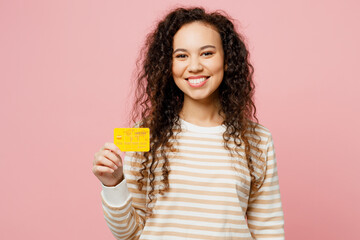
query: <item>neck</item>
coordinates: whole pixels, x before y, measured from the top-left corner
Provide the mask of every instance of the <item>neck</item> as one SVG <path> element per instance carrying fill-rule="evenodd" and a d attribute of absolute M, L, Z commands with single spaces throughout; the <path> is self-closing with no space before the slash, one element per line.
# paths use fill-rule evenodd
<path fill-rule="evenodd" d="M 179 115 L 182 119 L 190 123 L 200 126 L 208 127 L 221 125 L 224 119 L 223 114 L 219 113 L 220 107 L 220 103 L 218 97 L 213 99 L 199 100 L 194 100 L 190 98 L 185 96 L 184 101 L 183 107 Z"/>

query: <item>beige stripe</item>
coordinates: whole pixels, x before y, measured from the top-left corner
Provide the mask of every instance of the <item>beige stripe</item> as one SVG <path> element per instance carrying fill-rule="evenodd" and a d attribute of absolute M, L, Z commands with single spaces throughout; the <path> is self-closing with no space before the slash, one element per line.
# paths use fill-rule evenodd
<path fill-rule="evenodd" d="M 120 213 L 114 213 L 109 211 L 108 214 L 105 212 L 105 215 L 109 217 L 111 219 L 113 217 L 120 218 L 124 218 L 128 215 L 132 208 L 133 207 L 129 206 L 128 211 Z M 123 221 L 118 221 L 116 222 L 120 223 Z"/>
<path fill-rule="evenodd" d="M 264 209 L 249 207 L 247 211 L 249 212 L 264 213 L 269 213 L 282 212 L 282 208 L 281 207 L 268 209 Z"/>
<path fill-rule="evenodd" d="M 199 182 L 187 180 L 171 179 L 171 183 L 183 184 L 195 186 L 199 186 L 208 187 L 209 185 L 209 183 L 207 182 Z M 230 183 L 217 183 L 215 182 L 211 184 L 212 187 L 225 188 L 233 189 L 234 188 L 234 184 Z M 247 181 L 244 183 L 248 186 L 249 186 L 249 182 Z"/>
<path fill-rule="evenodd" d="M 266 229 L 266 230 L 270 229 L 275 230 L 282 229 L 283 227 L 283 225 L 279 225 L 263 226 L 258 226 L 248 223 L 249 228 L 253 229 L 254 230 L 262 230 Z M 275 236 L 272 234 L 264 234 L 261 236 Z M 257 237 L 259 237 L 258 234 Z M 275 235 L 277 235 L 276 233 Z M 281 237 L 281 234 L 280 235 Z"/>
<path fill-rule="evenodd" d="M 133 205 L 142 206 L 140 207 L 145 207 L 145 204 L 146 200 L 142 198 L 138 198 L 134 196 L 132 196 L 133 200 Z"/>
<path fill-rule="evenodd" d="M 251 194 L 253 195 L 250 197 L 254 197 L 260 195 L 264 196 L 268 196 L 276 194 L 279 194 L 279 190 L 274 190 L 270 191 L 265 191 L 259 192 L 255 194 Z"/>
<path fill-rule="evenodd" d="M 263 217 L 247 216 L 247 219 L 250 220 L 258 221 L 262 222 L 273 221 L 282 221 L 284 220 L 282 216 L 272 217 L 269 218 Z"/>
<path fill-rule="evenodd" d="M 218 173 L 208 174 L 196 172 L 190 172 L 178 170 L 172 170 L 171 173 L 173 175 L 177 175 L 188 176 L 201 178 L 208 179 L 220 178 L 223 179 L 234 179 L 234 175 L 224 174 Z"/>
<path fill-rule="evenodd" d="M 159 235 L 167 235 L 172 236 L 183 237 L 199 239 L 214 240 L 219 240 L 219 237 L 215 236 L 207 235 L 194 234 L 188 233 L 181 233 L 170 231 L 164 231 L 158 232 L 152 231 L 144 231 L 143 234 L 144 235 L 158 236 Z M 236 237 L 232 237 L 232 240 L 254 240 L 251 238 L 246 238 Z"/>
<path fill-rule="evenodd" d="M 208 165 L 213 166 L 210 164 L 214 163 L 218 163 L 221 162 L 225 164 L 228 164 L 234 162 L 235 160 L 237 164 L 241 164 L 242 166 L 247 167 L 247 164 L 238 160 L 236 160 L 225 158 L 217 158 L 213 159 L 205 158 L 196 158 L 188 156 L 170 156 L 168 157 L 171 164 L 172 164 L 176 162 L 172 161 L 173 159 L 180 160 L 186 160 L 191 161 L 195 163 L 197 162 L 201 162 L 208 163 Z M 125 164 L 134 167 L 140 168 L 140 170 L 143 166 L 142 167 L 141 163 L 126 160 Z M 158 159 L 159 161 L 163 161 L 164 159 L 163 157 L 159 157 Z M 206 166 L 200 165 L 201 167 L 205 167 Z M 159 163 L 159 165 L 162 164 L 164 163 Z M 212 167 L 216 167 L 218 166 L 214 166 Z"/>
<path fill-rule="evenodd" d="M 268 152 L 270 152 L 274 151 L 274 146 L 273 145 L 269 145 L 269 147 L 267 149 Z"/>
<path fill-rule="evenodd" d="M 217 196 L 230 197 L 237 198 L 237 196 L 235 193 L 229 192 L 217 192 L 213 191 L 197 190 L 184 189 L 178 188 L 174 188 L 170 190 L 172 191 L 170 192 L 175 193 L 181 193 L 196 194 L 196 195 L 212 197 Z"/>
<path fill-rule="evenodd" d="M 105 210 L 103 211 L 105 216 L 109 219 L 111 219 L 111 221 L 119 224 L 124 224 L 128 221 L 127 220 L 125 217 L 124 220 L 114 220 L 115 217 L 124 217 L 123 214 L 110 214 L 112 213 L 108 214 Z M 111 224 L 111 225 L 115 227 L 115 226 Z"/>
<path fill-rule="evenodd" d="M 174 211 L 175 210 L 186 212 L 192 212 L 195 214 L 200 213 L 206 213 L 224 215 L 232 215 L 240 217 L 245 219 L 245 213 L 243 212 L 237 211 L 233 211 L 226 209 L 221 209 L 203 208 L 184 206 L 172 206 L 156 205 L 153 210 L 168 210 L 170 209 Z M 205 221 L 217 223 L 223 223 L 225 219 L 209 218 L 200 217 L 201 215 L 202 214 L 198 214 L 198 216 L 193 216 L 192 215 L 191 220 L 200 221 Z M 245 224 L 247 223 L 243 220 L 237 219 L 227 219 L 226 223 L 241 224 Z M 176 218 L 178 219 L 189 220 L 189 216 L 177 215 Z M 157 214 L 157 218 L 161 218 L 164 219 L 169 218 L 169 215 L 165 215 Z M 241 208 L 238 209 L 241 210 Z"/>
<path fill-rule="evenodd" d="M 263 182 L 262 187 L 267 187 L 280 185 L 278 183 L 278 180 L 272 180 L 274 181 L 264 183 Z M 267 176 L 267 178 L 271 178 L 271 176 Z M 272 176 L 274 176 L 273 174 Z"/>
<path fill-rule="evenodd" d="M 218 178 L 229 179 L 234 179 L 234 177 L 235 175 L 237 179 L 239 177 L 235 172 L 230 175 L 231 174 L 223 174 L 221 170 L 219 170 L 219 173 L 213 173 L 209 174 L 203 173 L 199 173 L 198 169 L 191 169 L 193 170 L 192 172 L 188 171 L 176 170 L 172 169 L 170 173 L 172 175 L 188 176 L 204 178 L 208 178 L 213 179 L 214 177 Z M 127 172 L 126 170 L 125 174 L 128 175 L 132 175 L 138 177 L 142 176 L 141 175 L 139 172 L 135 171 Z M 161 171 L 157 171 L 156 173 L 155 171 L 155 177 L 157 176 L 161 176 L 162 174 L 162 172 Z M 241 179 L 248 184 L 247 180 L 245 178 L 246 175 L 243 176 L 245 177 Z"/>
<path fill-rule="evenodd" d="M 185 224 L 168 222 L 164 223 L 154 222 L 148 222 L 147 225 L 149 227 L 160 227 L 158 228 L 169 227 L 180 228 L 190 230 L 188 229 L 194 230 L 198 230 L 212 232 L 220 233 L 224 232 L 229 233 L 229 232 L 236 233 L 248 233 L 249 231 L 246 227 L 245 229 L 231 228 L 232 227 L 225 228 L 213 227 L 205 226 L 201 226 L 189 224 Z M 244 223 L 240 224 L 243 226 L 246 225 L 245 221 Z M 177 218 L 179 216 L 174 216 L 174 218 Z"/>
<path fill-rule="evenodd" d="M 256 234 L 255 236 L 258 238 L 279 238 L 284 237 L 284 234 Z"/>
<path fill-rule="evenodd" d="M 157 201 L 162 201 L 177 202 L 181 202 L 196 203 L 200 203 L 202 204 L 211 206 L 212 205 L 228 206 L 239 207 L 241 203 L 237 202 L 222 201 L 212 200 L 210 199 L 205 201 L 202 199 L 191 198 L 177 197 L 169 197 L 161 196 L 161 198 Z"/>
<path fill-rule="evenodd" d="M 280 198 L 276 198 L 278 199 L 266 200 L 261 200 L 257 199 L 257 200 L 251 202 L 251 204 L 270 204 L 279 203 L 281 202 Z"/>
<path fill-rule="evenodd" d="M 142 230 L 143 228 L 138 226 L 137 227 L 133 233 L 134 234 L 129 235 L 126 239 L 138 240 L 139 239 L 141 235 L 136 236 L 138 232 Z"/>

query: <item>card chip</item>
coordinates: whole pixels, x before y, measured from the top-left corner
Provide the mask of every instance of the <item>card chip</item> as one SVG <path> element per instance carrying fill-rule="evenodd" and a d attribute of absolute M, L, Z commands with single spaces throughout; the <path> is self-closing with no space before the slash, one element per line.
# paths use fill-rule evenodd
<path fill-rule="evenodd" d="M 149 129 L 150 128 L 115 128 L 114 131 L 114 144 L 119 147 L 120 150 L 124 152 L 128 151 L 143 152 L 147 152 L 150 150 Z"/>

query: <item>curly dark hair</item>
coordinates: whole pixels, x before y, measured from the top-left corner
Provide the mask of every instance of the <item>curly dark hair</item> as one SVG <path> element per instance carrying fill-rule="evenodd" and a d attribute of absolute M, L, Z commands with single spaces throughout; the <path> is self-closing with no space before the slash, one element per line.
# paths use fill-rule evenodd
<path fill-rule="evenodd" d="M 185 24 L 197 21 L 213 26 L 220 33 L 224 54 L 224 62 L 227 66 L 222 82 L 219 87 L 219 98 L 226 128 L 223 136 L 225 147 L 232 153 L 239 153 L 242 142 L 245 146 L 245 153 L 251 177 L 251 187 L 257 188 L 263 181 L 265 172 L 263 163 L 264 159 L 258 157 L 255 153 L 262 153 L 257 146 L 261 139 L 255 130 L 259 122 L 256 116 L 256 108 L 253 100 L 254 90 L 253 73 L 254 69 L 249 60 L 249 53 L 244 42 L 244 37 L 237 33 L 231 18 L 224 12 L 219 10 L 211 13 L 206 13 L 203 7 L 184 8 L 180 7 L 173 10 L 162 20 L 158 24 L 154 31 L 147 35 L 145 43 L 136 62 L 137 66 L 135 102 L 131 114 L 133 123 L 140 121 L 140 126 L 150 128 L 150 152 L 139 153 L 142 159 L 138 182 L 139 191 L 143 189 L 147 182 L 150 187 L 147 208 L 151 211 L 149 205 L 155 197 L 157 193 L 162 194 L 169 189 L 168 177 L 170 172 L 167 152 L 175 150 L 169 140 L 174 136 L 174 127 L 181 128 L 179 120 L 179 114 L 183 106 L 184 94 L 175 84 L 172 73 L 173 38 L 177 31 Z M 155 191 L 155 176 L 161 176 L 161 187 Z M 233 150 L 228 146 L 232 138 L 236 146 Z M 155 175 L 155 169 L 160 169 Z M 163 163 L 159 165 L 161 159 Z M 255 146 L 252 142 L 256 142 Z"/>

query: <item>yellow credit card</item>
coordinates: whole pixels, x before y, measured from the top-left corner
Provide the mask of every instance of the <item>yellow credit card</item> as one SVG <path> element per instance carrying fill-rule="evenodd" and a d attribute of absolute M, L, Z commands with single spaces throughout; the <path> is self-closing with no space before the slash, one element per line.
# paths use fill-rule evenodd
<path fill-rule="evenodd" d="M 114 144 L 119 147 L 120 150 L 124 152 L 128 151 L 143 152 L 147 152 L 150 150 L 149 129 L 150 128 L 115 128 L 114 131 Z"/>

